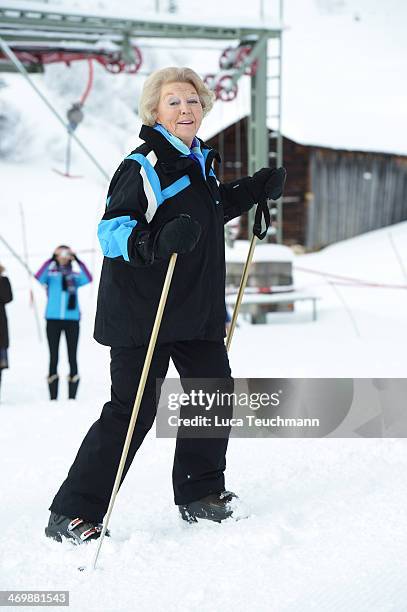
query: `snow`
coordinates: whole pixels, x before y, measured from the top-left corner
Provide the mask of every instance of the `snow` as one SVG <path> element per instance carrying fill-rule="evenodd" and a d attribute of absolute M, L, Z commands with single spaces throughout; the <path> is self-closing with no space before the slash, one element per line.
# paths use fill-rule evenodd
<path fill-rule="evenodd" d="M 65 139 L 58 124 L 17 75 L 5 75 L 6 88 L 0 90 L 7 116 L 20 119 L 9 124 L 7 151 L 1 153 L 2 196 L 0 202 L 0 233 L 22 255 L 21 204 L 25 215 L 30 265 L 35 271 L 58 243 L 69 243 L 92 269 L 96 282 L 79 290 L 83 317 L 80 337 L 79 366 L 82 379 L 77 402 L 66 400 L 67 353 L 62 342 L 60 365 L 61 400 L 54 404 L 47 400 L 46 379 L 48 352 L 44 338 L 39 342 L 33 312 L 29 305 L 29 289 L 26 272 L 0 242 L 0 261 L 5 265 L 14 290 L 14 300 L 7 308 L 11 335 L 10 369 L 3 374 L 0 429 L 2 500 L 0 507 L 0 589 L 69 589 L 73 612 L 190 610 L 236 612 L 275 610 L 279 612 L 405 610 L 406 586 L 407 453 L 405 439 L 230 439 L 226 486 L 238 493 L 250 517 L 237 522 L 190 526 L 180 520 L 172 500 L 171 471 L 174 441 L 148 435 L 118 496 L 110 525 L 113 537 L 104 541 L 97 572 L 79 572 L 76 567 L 90 564 L 96 543 L 80 548 L 47 540 L 43 534 L 50 502 L 71 463 L 83 437 L 109 396 L 109 351 L 92 340 L 97 283 L 101 262 L 95 229 L 103 210 L 107 183 L 73 145 L 73 171 L 84 178 L 68 181 L 51 170 L 64 167 Z M 268 325 L 249 325 L 241 320 L 233 338 L 230 357 L 234 377 L 406 378 L 407 290 L 387 287 L 407 284 L 405 271 L 400 263 L 407 261 L 407 226 L 406 222 L 333 245 L 315 254 L 296 255 L 285 247 L 269 247 L 275 253 L 292 258 L 296 289 L 319 295 L 317 322 L 310 321 L 309 305 L 296 304 L 295 312 L 271 315 Z M 130 109 L 140 84 L 104 73 L 95 69 L 95 87 L 78 133 L 110 174 L 124 155 L 138 144 L 139 121 Z M 81 95 L 86 82 L 86 67 L 74 66 L 70 71 L 55 67 L 34 78 L 61 111 Z M 331 283 L 334 275 L 380 283 L 383 287 Z M 45 305 L 45 291 L 37 283 L 33 288 L 41 318 Z M 146 59 L 153 68 L 163 61 L 154 53 Z M 241 253 L 247 252 L 248 243 L 236 245 Z"/>
<path fill-rule="evenodd" d="M 1 463 L 2 479 L 8 491 L 0 510 L 2 519 L 1 548 L 3 557 L 0 584 L 1 589 L 62 589 L 70 591 L 70 609 L 76 612 L 97 610 L 110 611 L 192 610 L 238 612 L 254 611 L 362 611 L 404 609 L 405 587 L 406 456 L 404 440 L 232 440 L 228 457 L 229 485 L 240 493 L 251 513 L 248 519 L 229 524 L 188 526 L 180 521 L 171 502 L 170 468 L 174 442 L 149 436 L 139 453 L 116 503 L 111 523 L 112 538 L 104 541 L 97 571 L 78 572 L 77 567 L 91 563 L 96 546 L 76 548 L 67 543 L 60 545 L 42 537 L 47 506 L 90 422 L 97 417 L 98 407 L 82 395 L 81 402 L 50 406 L 48 402 L 38 400 L 26 405 L 9 406 L 1 430 L 2 449 L 8 449 Z M 11 444 L 18 426 L 18 443 Z"/>
<path fill-rule="evenodd" d="M 252 261 L 254 262 L 266 261 L 275 262 L 279 261 L 284 262 L 290 262 L 293 258 L 293 253 L 290 248 L 279 244 L 264 244 L 260 241 L 257 241 Z M 227 261 L 245 263 L 248 253 L 248 245 L 247 241 L 241 240 L 237 240 L 233 243 L 233 247 L 225 246 L 225 257 Z"/>

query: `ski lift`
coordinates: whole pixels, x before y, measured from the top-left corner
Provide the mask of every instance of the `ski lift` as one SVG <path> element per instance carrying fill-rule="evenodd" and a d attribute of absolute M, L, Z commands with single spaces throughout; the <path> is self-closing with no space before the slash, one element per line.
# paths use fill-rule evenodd
<path fill-rule="evenodd" d="M 78 175 L 74 175 L 70 173 L 71 159 L 72 134 L 84 118 L 84 114 L 82 110 L 82 106 L 80 102 L 78 103 L 73 103 L 71 107 L 67 112 L 68 123 L 67 128 L 67 135 L 68 135 L 66 152 L 65 161 L 65 172 L 62 172 L 56 169 L 54 169 L 55 172 L 66 178 L 83 178 Z"/>
<path fill-rule="evenodd" d="M 43 71 L 44 65 L 61 62 L 69 66 L 75 61 L 94 60 L 100 64 L 109 72 L 115 74 L 122 72 L 133 74 L 138 72 L 142 64 L 142 55 L 139 48 L 128 43 L 126 49 L 114 44 L 107 48 L 88 43 L 73 43 L 69 44 L 56 42 L 39 44 L 33 41 L 12 41 L 10 46 L 17 57 L 29 71 Z M 0 65 L 4 64 L 7 60 L 6 55 L 0 49 Z"/>
<path fill-rule="evenodd" d="M 92 60 L 88 59 L 89 71 L 88 82 L 84 92 L 79 102 L 73 103 L 71 107 L 68 110 L 66 115 L 68 120 L 67 127 L 67 137 L 68 135 L 65 162 L 65 172 L 54 169 L 55 172 L 66 178 L 83 178 L 78 175 L 73 175 L 70 173 L 71 165 L 71 157 L 72 135 L 84 118 L 83 108 L 86 100 L 91 90 L 93 82 L 93 67 Z"/>
<path fill-rule="evenodd" d="M 233 68 L 236 60 L 237 48 L 231 47 L 227 47 L 222 53 L 219 59 L 219 65 L 222 70 L 228 70 Z"/>
<path fill-rule="evenodd" d="M 239 70 L 252 51 L 252 45 L 245 42 L 236 47 L 226 47 L 219 58 L 219 64 L 221 71 L 219 74 L 207 74 L 204 78 L 204 82 L 211 90 L 215 92 L 216 98 L 226 102 L 234 100 L 238 92 L 238 86 L 233 79 L 233 73 L 237 70 Z M 256 59 L 246 66 L 243 74 L 250 76 L 254 76 L 258 67 L 258 60 Z"/>
<path fill-rule="evenodd" d="M 220 74 L 215 79 L 215 92 L 217 99 L 224 101 L 230 101 L 235 99 L 237 95 L 238 89 L 238 85 L 233 81 L 232 74 Z"/>
<path fill-rule="evenodd" d="M 230 101 L 236 98 L 238 90 L 238 84 L 233 82 L 232 74 L 221 73 L 217 75 L 212 74 L 208 74 L 204 76 L 204 83 L 215 93 L 216 99 L 219 99 L 225 102 Z"/>
<path fill-rule="evenodd" d="M 223 52 L 219 60 L 219 65 L 222 70 L 226 70 L 239 69 L 252 50 L 252 46 L 247 44 L 242 44 L 237 47 L 227 47 Z M 246 67 L 244 74 L 247 75 L 252 76 L 256 73 L 258 65 L 258 61 L 256 58 L 250 65 Z"/>
<path fill-rule="evenodd" d="M 141 51 L 136 47 L 132 48 L 133 53 L 133 57 L 130 62 L 124 61 L 121 53 L 113 54 L 108 57 L 103 57 L 98 60 L 104 67 L 107 71 L 113 74 L 118 74 L 122 72 L 129 74 L 136 74 L 139 70 L 142 62 Z"/>
<path fill-rule="evenodd" d="M 215 88 L 215 75 L 213 74 L 208 74 L 203 77 L 203 80 L 205 84 L 210 90 L 214 90 Z"/>

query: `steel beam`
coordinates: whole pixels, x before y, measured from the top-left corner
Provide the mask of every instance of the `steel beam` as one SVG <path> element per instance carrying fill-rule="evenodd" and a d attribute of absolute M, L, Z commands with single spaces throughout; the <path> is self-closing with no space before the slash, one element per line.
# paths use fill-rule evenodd
<path fill-rule="evenodd" d="M 95 34 L 102 36 L 107 36 L 118 33 L 133 37 L 158 38 L 170 38 L 209 39 L 226 40 L 240 40 L 255 35 L 273 37 L 279 34 L 280 28 L 268 28 L 242 25 L 230 26 L 219 23 L 205 23 L 177 21 L 178 16 L 166 15 L 165 20 L 160 14 L 156 17 L 151 15 L 145 19 L 129 17 L 121 17 L 105 14 L 89 14 L 85 12 L 72 12 L 61 7 L 53 7 L 39 3 L 31 3 L 23 2 L 18 5 L 6 4 L 0 7 L 0 25 L 9 29 L 22 29 L 39 30 L 58 33 Z M 6 39 L 13 34 L 3 32 L 3 38 Z"/>
<path fill-rule="evenodd" d="M 267 122 L 267 37 L 263 36 L 258 40 L 256 52 L 258 63 L 256 72 L 251 78 L 251 112 L 248 119 L 248 173 L 251 175 L 260 168 L 269 166 L 269 161 L 268 157 L 269 145 Z M 254 212 L 250 210 L 249 219 L 249 228 L 253 227 L 254 219 Z M 249 240 L 251 233 L 249 230 Z"/>

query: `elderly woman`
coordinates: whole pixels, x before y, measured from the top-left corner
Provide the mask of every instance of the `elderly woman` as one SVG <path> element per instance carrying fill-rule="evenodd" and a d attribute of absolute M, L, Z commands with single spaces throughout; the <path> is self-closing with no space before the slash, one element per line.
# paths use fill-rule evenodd
<path fill-rule="evenodd" d="M 217 181 L 212 165 L 220 155 L 196 136 L 203 118 L 212 108 L 215 96 L 192 69 L 171 67 L 156 71 L 146 80 L 140 100 L 140 113 L 143 123 L 139 136 L 145 142 L 125 158 L 115 172 L 108 190 L 105 213 L 100 223 L 98 233 L 104 257 L 99 289 L 94 338 L 100 343 L 111 347 L 111 399 L 104 406 L 100 417 L 87 433 L 69 473 L 50 506 L 51 514 L 46 534 L 60 541 L 62 535 L 80 543 L 100 536 L 101 524 L 108 505 L 170 256 L 174 252 L 179 254 L 125 469 L 125 475 L 137 450 L 154 422 L 158 400 L 156 396 L 156 379 L 165 379 L 171 357 L 186 389 L 185 379 L 210 379 L 213 388 L 233 390 L 233 381 L 224 342 L 226 317 L 224 293 L 225 287 L 224 223 L 248 210 L 265 195 L 276 199 L 281 196 L 285 175 L 284 169 L 263 168 L 253 176 L 222 184 Z M 178 435 L 172 472 L 175 502 L 183 518 L 190 523 L 203 518 L 219 522 L 233 515 L 230 503 L 235 494 L 225 490 L 224 472 L 229 427 L 221 437 L 190 438 Z"/>

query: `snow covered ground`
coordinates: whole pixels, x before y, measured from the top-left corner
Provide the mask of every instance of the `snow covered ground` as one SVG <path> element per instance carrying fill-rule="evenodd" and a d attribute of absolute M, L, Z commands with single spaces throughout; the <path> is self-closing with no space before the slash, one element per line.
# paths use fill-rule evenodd
<path fill-rule="evenodd" d="M 79 572 L 77 567 L 91 562 L 95 543 L 80 548 L 48 541 L 43 535 L 47 507 L 68 466 L 85 431 L 98 412 L 97 400 L 83 393 L 76 404 L 64 402 L 54 407 L 42 399 L 2 407 L 1 445 L 2 451 L 1 474 L 2 489 L 0 550 L 2 558 L 0 588 L 70 590 L 71 609 L 76 612 L 101 611 L 239 611 L 315 611 L 402 612 L 407 595 L 406 580 L 406 448 L 404 440 L 232 440 L 228 458 L 228 486 L 237 491 L 250 511 L 250 518 L 229 524 L 188 526 L 179 519 L 173 505 L 170 477 L 173 442 L 148 436 L 118 497 L 111 522 L 112 537 L 104 542 L 97 572 Z"/>
<path fill-rule="evenodd" d="M 103 211 L 106 183 L 75 148 L 73 170 L 85 178 L 68 181 L 51 170 L 62 167 L 65 143 L 59 128 L 17 75 L 6 75 L 7 88 L 0 91 L 9 116 L 19 119 L 8 135 L 8 158 L 1 160 L 0 234 L 22 255 L 21 209 L 25 217 L 30 267 L 35 270 L 60 242 L 70 244 L 91 267 L 96 283 L 81 289 L 82 322 L 79 355 L 82 381 L 77 402 L 65 400 L 66 350 L 61 345 L 61 399 L 57 404 L 47 401 L 46 376 L 48 351 L 44 339 L 40 343 L 29 299 L 29 286 L 25 271 L 0 243 L 0 261 L 6 266 L 16 299 L 7 307 L 11 334 L 10 370 L 4 373 L 0 414 L 0 476 L 2 499 L 0 506 L 0 589 L 69 589 L 72 611 L 139 611 L 306 612 L 400 612 L 406 609 L 406 582 L 407 456 L 405 439 L 231 439 L 228 456 L 227 487 L 238 492 L 250 518 L 229 524 L 188 526 L 180 520 L 172 501 L 171 474 L 174 440 L 157 439 L 152 431 L 141 448 L 118 497 L 111 521 L 112 537 L 104 542 L 98 571 L 80 573 L 76 567 L 89 563 L 94 553 L 94 543 L 81 549 L 48 541 L 43 534 L 50 501 L 72 461 L 81 440 L 109 396 L 108 350 L 91 340 L 100 260 L 95 227 Z M 296 312 L 272 315 L 269 325 L 253 326 L 242 324 L 235 333 L 229 358 L 235 377 L 406 377 L 407 294 L 405 289 L 329 283 L 333 274 L 386 285 L 407 285 L 402 263 L 407 261 L 407 222 L 331 246 L 318 253 L 293 256 L 296 287 L 319 294 L 318 319 L 312 323 L 308 304 L 296 306 Z M 106 81 L 97 74 L 97 92 L 80 134 L 110 174 L 124 153 L 137 144 L 138 122 L 126 103 L 131 96 L 123 81 Z M 79 68 L 68 75 L 56 70 L 35 78 L 61 109 L 82 90 Z M 42 287 L 33 287 L 41 318 L 46 301 Z"/>

